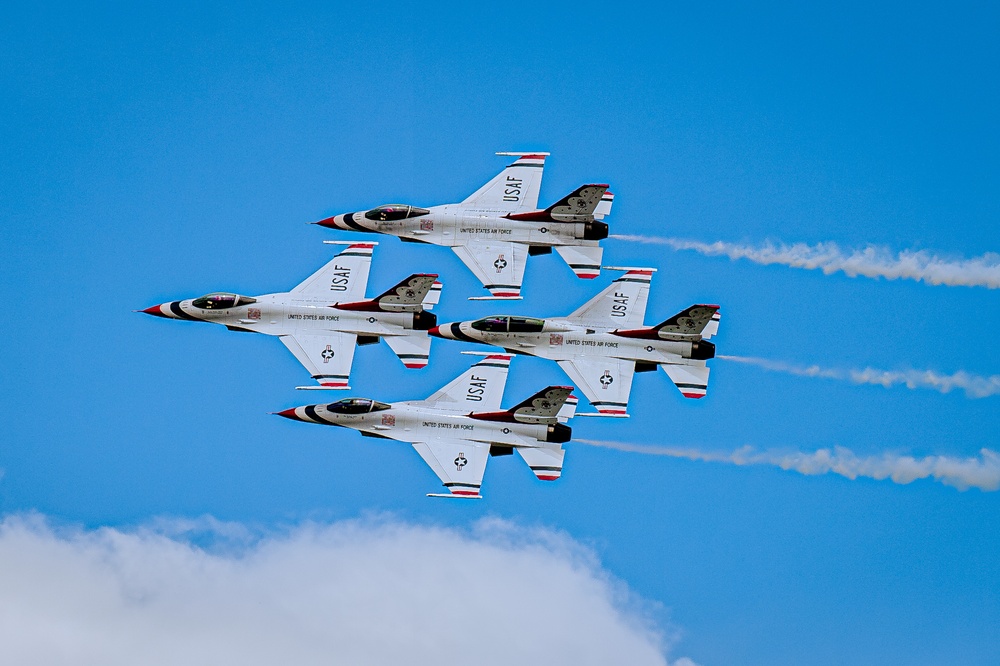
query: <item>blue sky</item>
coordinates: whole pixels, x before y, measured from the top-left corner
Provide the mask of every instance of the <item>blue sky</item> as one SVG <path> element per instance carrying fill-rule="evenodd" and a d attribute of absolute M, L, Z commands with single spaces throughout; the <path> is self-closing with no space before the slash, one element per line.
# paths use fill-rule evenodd
<path fill-rule="evenodd" d="M 597 556 L 594 572 L 625 584 L 670 654 L 699 664 L 994 663 L 1000 651 L 1000 493 L 952 488 L 924 478 L 910 484 L 686 460 L 570 444 L 563 479 L 544 485 L 511 458 L 491 461 L 481 503 L 426 500 L 438 481 L 409 448 L 269 416 L 315 397 L 293 391 L 305 374 L 276 340 L 134 314 L 133 310 L 218 289 L 253 294 L 290 289 L 331 256 L 322 239 L 351 239 L 304 223 L 393 201 L 432 205 L 461 200 L 505 166 L 494 151 L 549 150 L 540 202 L 547 204 L 584 182 L 609 182 L 616 196 L 611 233 L 755 244 L 766 241 L 925 250 L 958 260 L 998 251 L 1000 112 L 998 15 L 986 2 L 939 7 L 886 4 L 622 7 L 577 3 L 570 6 L 247 7 L 237 14 L 224 7 L 12 7 L 0 31 L 0 293 L 10 315 L 4 318 L 0 511 L 8 518 L 32 512 L 85 532 L 106 526 L 129 532 L 156 520 L 206 517 L 266 530 L 387 515 L 405 526 L 473 533 L 484 519 L 553 532 Z M 657 322 L 696 301 L 723 305 L 719 353 L 833 368 L 915 369 L 1000 376 L 996 342 L 1000 297 L 996 290 L 831 275 L 610 239 L 606 263 L 656 267 L 646 322 Z M 841 445 L 857 454 L 970 457 L 998 445 L 998 398 L 795 376 L 717 358 L 707 399 L 684 400 L 661 373 L 637 376 L 628 422 L 576 419 L 577 437 L 727 453 L 739 448 L 809 452 Z M 438 315 L 445 322 L 503 311 L 545 316 L 569 313 L 610 280 L 578 281 L 554 255 L 530 261 L 522 303 L 499 305 L 465 300 L 482 289 L 451 252 L 382 238 L 375 254 L 369 293 L 378 293 L 409 272 L 439 271 L 446 286 Z M 358 350 L 351 384 L 357 393 L 391 401 L 423 397 L 468 365 L 461 344 L 435 340 L 430 368 L 407 372 L 383 344 Z M 540 359 L 513 362 L 507 405 L 565 376 Z"/>

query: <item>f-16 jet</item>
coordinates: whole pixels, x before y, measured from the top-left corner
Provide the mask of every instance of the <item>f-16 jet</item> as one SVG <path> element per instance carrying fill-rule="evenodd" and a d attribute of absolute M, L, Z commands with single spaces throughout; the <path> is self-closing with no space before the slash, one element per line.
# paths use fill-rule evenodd
<path fill-rule="evenodd" d="M 214 292 L 198 298 L 164 303 L 141 311 L 158 317 L 223 324 L 230 330 L 276 335 L 316 381 L 318 385 L 299 387 L 305 389 L 347 389 L 356 346 L 376 343 L 382 338 L 408 368 L 422 368 L 428 364 L 431 339 L 425 331 L 436 324 L 436 316 L 428 311 L 439 301 L 441 289 L 436 274 L 413 274 L 373 299 L 365 299 L 374 243 L 347 243 L 327 241 L 328 244 L 347 245 L 338 255 L 291 291 L 250 297 L 232 293 Z"/>
<path fill-rule="evenodd" d="M 608 225 L 601 221 L 611 211 L 613 197 L 606 184 L 584 184 L 546 209 L 538 210 L 537 203 L 546 153 L 504 153 L 496 154 L 519 157 L 498 175 L 462 202 L 425 208 L 403 204 L 382 205 L 367 211 L 339 214 L 315 223 L 333 229 L 394 235 L 406 242 L 418 242 L 450 247 L 493 295 L 473 299 L 519 299 L 528 255 L 550 254 L 554 248 L 579 278 L 596 278 L 600 273 L 603 249 L 598 242 L 608 237 Z"/>
<path fill-rule="evenodd" d="M 443 338 L 494 345 L 511 352 L 555 360 L 598 410 L 598 415 L 627 417 L 627 409 L 634 373 L 662 368 L 686 398 L 700 398 L 706 395 L 710 369 L 705 362 L 715 356 L 715 345 L 707 340 L 717 332 L 720 318 L 718 305 L 693 305 L 655 326 L 647 327 L 643 324 L 651 278 L 654 268 L 630 268 L 606 289 L 567 317 L 546 319 L 504 315 L 487 317 L 473 321 L 447 323 L 430 329 L 429 334 Z"/>
<path fill-rule="evenodd" d="M 515 450 L 540 480 L 554 480 L 560 477 L 565 452 L 561 445 L 571 439 L 571 428 L 564 423 L 574 416 L 577 400 L 571 394 L 573 387 L 551 385 L 506 411 L 501 406 L 511 355 L 491 354 L 483 359 L 425 400 L 386 403 L 366 398 L 348 398 L 328 404 L 316 404 L 284 410 L 276 414 L 290 419 L 312 423 L 345 427 L 360 431 L 362 435 L 409 442 L 439 478 L 448 492 L 427 494 L 434 497 L 481 498 L 480 491 L 488 457 L 512 454 Z"/>

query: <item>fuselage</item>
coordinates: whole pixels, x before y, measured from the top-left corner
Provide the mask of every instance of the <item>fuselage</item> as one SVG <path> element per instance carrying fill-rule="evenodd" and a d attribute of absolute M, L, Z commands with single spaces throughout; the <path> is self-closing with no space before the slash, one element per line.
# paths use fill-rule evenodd
<path fill-rule="evenodd" d="M 460 246 L 472 241 L 503 241 L 543 247 L 567 246 L 599 246 L 599 241 L 607 237 L 608 227 L 604 222 L 543 222 L 512 219 L 509 211 L 487 208 L 471 208 L 457 203 L 423 209 L 404 205 L 381 206 L 372 210 L 333 216 L 317 223 L 328 228 L 393 235 L 409 241 L 446 246 Z"/>
<path fill-rule="evenodd" d="M 354 333 L 361 336 L 405 335 L 414 330 L 425 330 L 433 325 L 435 318 L 431 312 L 397 312 L 346 310 L 324 301 L 297 298 L 292 294 L 285 292 L 248 297 L 231 294 L 220 294 L 166 303 L 146 309 L 146 313 L 169 318 L 202 321 L 224 325 L 231 329 L 279 336 L 314 331 L 333 331 Z M 230 297 L 216 304 L 208 300 L 211 296 Z"/>
<path fill-rule="evenodd" d="M 683 364 L 685 360 L 702 361 L 714 357 L 714 344 L 701 340 L 664 340 L 648 329 L 631 330 L 586 328 L 568 320 L 497 316 L 484 318 L 480 320 L 448 323 L 432 328 L 428 333 L 439 337 L 502 347 L 512 353 L 530 355 L 557 361 L 599 356 L 629 360 L 642 364 Z M 506 330 L 483 330 L 491 327 L 491 322 L 493 328 Z M 510 330 L 519 327 L 527 330 Z"/>
<path fill-rule="evenodd" d="M 300 421 L 345 427 L 373 436 L 408 442 L 428 442 L 436 440 L 461 440 L 515 447 L 538 447 L 540 442 L 561 443 L 569 440 L 571 429 L 563 424 L 541 424 L 491 420 L 473 415 L 466 411 L 455 411 L 430 408 L 418 401 L 408 401 L 389 404 L 362 398 L 349 398 L 332 403 L 303 406 L 279 412 L 281 416 Z M 362 413 L 344 413 L 352 410 Z"/>

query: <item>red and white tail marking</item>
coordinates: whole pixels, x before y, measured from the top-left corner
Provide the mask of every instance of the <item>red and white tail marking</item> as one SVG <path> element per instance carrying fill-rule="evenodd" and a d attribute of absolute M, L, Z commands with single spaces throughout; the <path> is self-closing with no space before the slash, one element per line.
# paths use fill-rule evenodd
<path fill-rule="evenodd" d="M 601 220 L 606 216 L 610 214 L 615 196 L 610 192 L 605 192 L 601 200 L 595 210 L 593 215 L 596 220 Z"/>
<path fill-rule="evenodd" d="M 531 154 L 521 156 L 513 163 L 509 166 L 544 166 L 546 154 Z"/>

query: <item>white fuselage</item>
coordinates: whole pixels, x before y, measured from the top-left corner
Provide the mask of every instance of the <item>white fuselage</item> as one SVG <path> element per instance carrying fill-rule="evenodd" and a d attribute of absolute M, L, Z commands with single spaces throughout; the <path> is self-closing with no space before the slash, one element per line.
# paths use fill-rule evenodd
<path fill-rule="evenodd" d="M 512 421 L 494 421 L 472 418 L 467 411 L 452 411 L 426 407 L 415 401 L 405 401 L 391 404 L 390 409 L 354 415 L 334 413 L 326 409 L 326 404 L 294 408 L 294 418 L 304 421 L 351 428 L 374 436 L 408 442 L 431 442 L 437 440 L 462 440 L 516 447 L 537 447 L 548 439 L 553 426 Z"/>
<path fill-rule="evenodd" d="M 366 231 L 397 236 L 401 238 L 443 246 L 460 246 L 472 241 L 503 241 L 538 246 L 599 246 L 599 240 L 584 240 L 585 222 L 543 222 L 514 220 L 505 217 L 510 211 L 485 208 L 470 208 L 457 203 L 428 208 L 429 214 L 392 221 L 366 219 L 364 212 L 360 212 L 338 215 L 333 218 L 336 228 L 347 230 Z"/>
<path fill-rule="evenodd" d="M 254 303 L 221 309 L 205 309 L 192 306 L 192 299 L 163 304 L 160 308 L 163 316 L 181 319 L 189 319 L 221 324 L 233 329 L 278 336 L 301 333 L 334 331 L 352 333 L 362 336 L 407 335 L 413 328 L 414 313 L 342 310 L 326 301 L 318 301 L 314 299 L 300 299 L 287 292 L 257 296 Z M 186 316 L 177 314 L 178 309 Z"/>
<path fill-rule="evenodd" d="M 651 364 L 684 364 L 693 357 L 694 341 L 682 341 L 629 337 L 618 334 L 618 329 L 603 329 L 587 328 L 566 320 L 546 319 L 542 331 L 535 333 L 493 332 L 472 329 L 471 322 L 458 322 L 439 326 L 439 336 L 449 338 L 497 346 L 514 353 L 529 355 L 559 361 L 598 357 L 616 358 Z"/>

